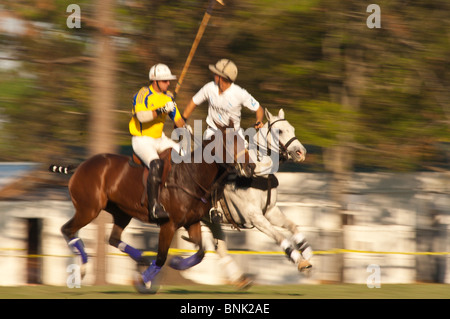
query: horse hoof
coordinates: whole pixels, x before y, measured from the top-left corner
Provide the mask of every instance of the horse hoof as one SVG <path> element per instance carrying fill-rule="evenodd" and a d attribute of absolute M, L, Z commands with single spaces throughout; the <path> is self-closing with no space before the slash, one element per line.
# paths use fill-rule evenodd
<path fill-rule="evenodd" d="M 246 290 L 250 288 L 253 284 L 253 280 L 252 280 L 247 277 L 243 276 L 235 285 L 236 286 L 238 290 Z"/>
<path fill-rule="evenodd" d="M 308 271 L 312 268 L 312 264 L 307 260 L 304 260 L 300 261 L 298 265 L 298 269 L 300 272 L 304 272 Z"/>
<path fill-rule="evenodd" d="M 160 287 L 156 282 L 155 280 L 151 281 L 147 283 L 144 282 L 140 273 L 136 273 L 133 280 L 133 284 L 138 293 L 145 294 L 156 294 Z"/>

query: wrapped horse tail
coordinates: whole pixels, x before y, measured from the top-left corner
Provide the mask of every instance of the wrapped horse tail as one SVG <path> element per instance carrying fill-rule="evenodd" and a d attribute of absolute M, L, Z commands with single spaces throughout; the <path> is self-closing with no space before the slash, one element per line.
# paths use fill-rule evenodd
<path fill-rule="evenodd" d="M 55 173 L 63 174 L 68 175 L 72 174 L 76 169 L 78 165 L 71 165 L 65 166 L 54 164 L 53 164 L 49 166 L 49 171 Z"/>

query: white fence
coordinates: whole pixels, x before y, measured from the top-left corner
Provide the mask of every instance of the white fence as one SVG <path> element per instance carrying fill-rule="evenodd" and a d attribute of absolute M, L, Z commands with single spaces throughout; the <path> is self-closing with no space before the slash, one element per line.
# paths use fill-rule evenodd
<path fill-rule="evenodd" d="M 369 273 L 368 265 L 376 265 L 380 269 L 381 283 L 411 283 L 419 281 L 450 283 L 450 187 L 447 176 L 435 173 L 395 174 L 355 174 L 349 182 L 346 212 L 354 217 L 351 225 L 341 225 L 339 216 L 336 212 L 336 204 L 329 200 L 329 176 L 325 174 L 299 173 L 277 173 L 280 182 L 278 204 L 283 212 L 300 226 L 316 253 L 313 259 L 314 269 L 309 277 L 301 276 L 272 240 L 255 229 L 239 231 L 226 228 L 227 241 L 233 257 L 245 272 L 252 275 L 258 284 L 317 283 L 332 281 L 343 281 L 349 283 L 366 283 Z M 71 201 L 42 201 L 33 202 L 19 201 L 0 202 L 0 285 L 22 285 L 32 280 L 51 285 L 65 285 L 69 274 L 66 267 L 77 262 L 77 257 L 73 257 L 60 233 L 60 227 L 74 214 Z M 203 262 L 180 275 L 187 279 L 206 284 L 227 283 L 227 278 L 216 254 L 209 252 Z M 136 267 L 133 261 L 108 245 L 107 282 L 114 284 L 131 284 Z M 156 251 L 158 228 L 133 220 L 124 233 L 123 240 L 145 251 Z M 96 246 L 96 229 L 93 223 L 80 231 L 88 253 L 95 256 Z M 83 284 L 93 284 L 94 263 L 90 261 Z M 172 247 L 190 249 L 194 248 L 180 238 L 181 230 Z M 274 254 L 247 254 L 247 250 L 256 251 L 274 251 Z M 30 242 L 35 236 L 41 242 L 38 248 Z M 30 230 L 32 224 L 37 225 L 38 235 Z M 213 243 L 207 241 L 207 249 L 213 250 Z M 205 240 L 210 237 L 208 230 L 204 229 Z M 112 226 L 107 224 L 107 236 Z M 30 271 L 38 272 L 30 275 Z"/>

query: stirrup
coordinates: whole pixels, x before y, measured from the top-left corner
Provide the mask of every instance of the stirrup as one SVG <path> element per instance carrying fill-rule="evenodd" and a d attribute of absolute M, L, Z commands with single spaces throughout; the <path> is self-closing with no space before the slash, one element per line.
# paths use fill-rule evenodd
<path fill-rule="evenodd" d="M 155 204 L 150 210 L 149 214 L 149 218 L 152 220 L 157 221 L 168 219 L 169 217 L 168 213 L 165 210 L 162 205 L 158 204 Z"/>
<path fill-rule="evenodd" d="M 223 218 L 222 211 L 214 207 L 212 207 L 209 212 L 211 222 L 214 224 L 220 224 Z"/>

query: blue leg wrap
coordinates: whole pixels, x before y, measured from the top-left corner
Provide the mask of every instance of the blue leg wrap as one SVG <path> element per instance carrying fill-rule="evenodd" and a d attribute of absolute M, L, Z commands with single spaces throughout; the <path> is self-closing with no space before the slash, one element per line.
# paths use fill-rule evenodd
<path fill-rule="evenodd" d="M 77 237 L 69 241 L 68 245 L 74 252 L 80 254 L 81 256 L 82 262 L 83 264 L 87 263 L 88 259 L 88 255 L 86 253 L 84 249 L 84 245 L 81 239 Z"/>
<path fill-rule="evenodd" d="M 160 272 L 161 268 L 154 263 L 156 262 L 153 262 L 144 272 L 142 275 L 142 277 L 145 283 L 147 283 L 153 280 L 156 275 Z"/>
<path fill-rule="evenodd" d="M 203 257 L 197 253 L 187 258 L 183 258 L 179 256 L 177 256 L 173 257 L 170 262 L 170 266 L 174 269 L 179 270 L 185 270 L 190 268 L 196 265 L 202 261 Z"/>
<path fill-rule="evenodd" d="M 141 259 L 142 255 L 142 252 L 139 250 L 123 242 L 119 242 L 121 243 L 118 246 L 119 250 L 128 254 L 131 258 L 137 262 Z"/>

